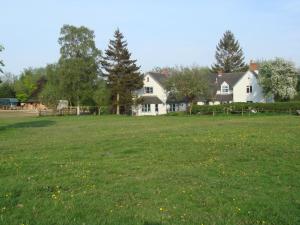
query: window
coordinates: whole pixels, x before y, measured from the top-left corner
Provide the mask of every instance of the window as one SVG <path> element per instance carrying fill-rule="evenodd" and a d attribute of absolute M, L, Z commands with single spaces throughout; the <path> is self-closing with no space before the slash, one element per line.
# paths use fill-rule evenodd
<path fill-rule="evenodd" d="M 146 81 L 149 82 L 149 77 L 147 77 Z"/>
<path fill-rule="evenodd" d="M 221 87 L 221 93 L 227 94 L 228 92 L 229 94 L 229 86 L 227 84 L 223 84 Z"/>
<path fill-rule="evenodd" d="M 144 93 L 148 93 L 152 94 L 153 92 L 153 87 L 145 87 L 144 89 Z"/>
<path fill-rule="evenodd" d="M 176 110 L 176 104 L 170 104 L 170 112 L 175 112 Z"/>
<path fill-rule="evenodd" d="M 252 86 L 250 85 L 246 87 L 246 92 L 248 93 L 252 93 Z"/>
<path fill-rule="evenodd" d="M 155 112 L 158 112 L 158 104 L 155 104 Z"/>
<path fill-rule="evenodd" d="M 145 104 L 143 105 L 142 106 L 142 112 L 150 112 L 151 111 L 150 106 L 150 104 Z"/>

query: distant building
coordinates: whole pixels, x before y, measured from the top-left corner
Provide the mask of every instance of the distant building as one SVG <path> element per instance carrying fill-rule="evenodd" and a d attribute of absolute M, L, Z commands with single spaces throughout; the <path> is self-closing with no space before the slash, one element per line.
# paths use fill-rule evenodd
<path fill-rule="evenodd" d="M 199 97 L 197 104 L 199 105 L 210 104 L 210 105 L 231 103 L 236 102 L 258 102 L 265 103 L 274 101 L 273 98 L 269 98 L 264 95 L 261 87 L 258 82 L 258 75 L 257 64 L 253 63 L 250 63 L 250 69 L 246 72 L 225 73 L 211 74 L 210 79 L 211 96 L 208 98 L 203 98 Z M 138 116 L 147 115 L 161 115 L 169 112 L 186 111 L 188 104 L 185 99 L 178 100 L 173 96 L 168 93 L 165 87 L 165 82 L 168 76 L 167 74 L 150 72 L 145 74 L 144 79 L 144 87 L 137 92 L 137 96 L 143 98 L 143 103 L 133 109 L 133 113 Z"/>
<path fill-rule="evenodd" d="M 18 107 L 20 104 L 19 100 L 15 98 L 0 98 L 0 109 L 17 109 L 17 105 Z"/>

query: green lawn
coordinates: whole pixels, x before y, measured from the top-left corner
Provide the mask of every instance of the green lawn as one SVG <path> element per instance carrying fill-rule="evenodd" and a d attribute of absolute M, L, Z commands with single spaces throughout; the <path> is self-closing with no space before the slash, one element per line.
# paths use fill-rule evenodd
<path fill-rule="evenodd" d="M 118 224 L 122 225 L 199 224 L 300 224 L 300 117 L 292 116 L 254 116 L 208 117 L 204 116 L 180 117 L 145 117 L 84 116 L 80 117 L 46 117 L 42 118 L 0 117 L 0 224 L 15 225 L 76 224 L 80 225 L 103 224 Z"/>

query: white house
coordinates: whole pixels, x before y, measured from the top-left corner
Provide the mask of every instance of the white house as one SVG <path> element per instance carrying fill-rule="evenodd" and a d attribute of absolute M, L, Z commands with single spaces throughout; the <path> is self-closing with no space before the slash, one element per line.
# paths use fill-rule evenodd
<path fill-rule="evenodd" d="M 262 103 L 273 102 L 273 98 L 267 97 L 265 96 L 261 87 L 258 82 L 258 75 L 259 71 L 257 69 L 257 64 L 253 63 L 250 63 L 250 69 L 246 72 L 222 73 L 214 74 L 210 76 L 212 85 L 214 88 L 212 97 L 208 100 L 204 99 L 200 99 L 197 104 L 200 105 L 207 104 L 221 104 L 237 102 L 258 102 Z"/>
<path fill-rule="evenodd" d="M 144 87 L 136 93 L 138 97 L 142 97 L 143 103 L 134 108 L 133 109 L 133 114 L 140 116 L 147 115 L 162 115 L 168 112 L 181 111 L 186 111 L 186 103 L 183 101 L 179 101 L 174 98 L 170 96 L 165 88 L 165 82 L 168 76 L 167 74 L 150 72 L 145 74 L 144 79 Z"/>
<path fill-rule="evenodd" d="M 254 63 L 250 63 L 250 69 L 246 72 L 225 73 L 211 74 L 210 79 L 212 91 L 212 95 L 209 99 L 199 98 L 197 105 L 212 104 L 223 104 L 235 102 L 259 102 L 263 103 L 270 102 L 274 102 L 273 98 L 269 98 L 265 97 L 261 88 L 258 82 L 258 74 L 257 65 Z M 160 115 L 168 113 L 166 112 L 185 111 L 188 105 L 185 100 L 179 100 L 174 97 L 169 95 L 165 87 L 165 82 L 168 76 L 167 74 L 150 72 L 145 74 L 144 79 L 144 87 L 137 92 L 137 96 L 143 98 L 143 103 L 134 108 L 133 109 L 133 114 L 140 116 L 145 115 Z"/>

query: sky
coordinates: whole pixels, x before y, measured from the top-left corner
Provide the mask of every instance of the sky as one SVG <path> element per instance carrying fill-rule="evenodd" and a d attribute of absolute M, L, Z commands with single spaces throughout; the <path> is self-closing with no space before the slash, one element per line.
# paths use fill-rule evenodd
<path fill-rule="evenodd" d="M 171 66 L 188 66 L 192 65 L 207 66 L 213 65 L 216 46 L 225 31 L 230 30 L 234 33 L 244 51 L 245 61 L 268 59 L 276 57 L 282 57 L 293 62 L 300 68 L 300 0 L 148 0 L 28 0 L 0 0 L 1 4 L 0 21 L 0 44 L 6 48 L 0 53 L 0 57 L 5 63 L 4 71 L 13 73 L 17 75 L 26 68 L 33 67 L 41 67 L 59 60 L 59 48 L 58 39 L 61 27 L 65 24 L 79 26 L 83 25 L 94 31 L 96 44 L 99 49 L 104 51 L 117 28 L 123 33 L 128 43 L 128 47 L 133 57 L 141 67 L 142 72 L 146 72 L 156 67 Z"/>

